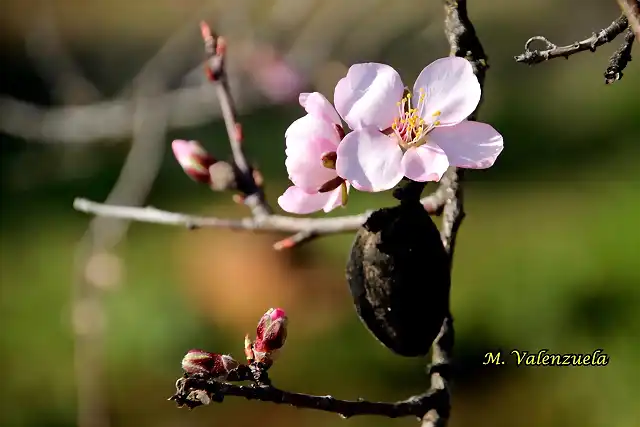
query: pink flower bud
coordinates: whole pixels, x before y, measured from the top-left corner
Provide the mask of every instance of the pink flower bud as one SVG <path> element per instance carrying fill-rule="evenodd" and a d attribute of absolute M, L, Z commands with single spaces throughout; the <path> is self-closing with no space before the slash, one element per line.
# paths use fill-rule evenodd
<path fill-rule="evenodd" d="M 188 351 L 182 360 L 182 369 L 189 374 L 201 373 L 210 375 L 215 378 L 220 379 L 226 379 L 229 373 L 240 365 L 231 356 L 212 353 L 197 349 L 193 349 Z"/>
<path fill-rule="evenodd" d="M 284 311 L 279 308 L 272 308 L 265 313 L 258 324 L 256 341 L 254 344 L 254 352 L 272 352 L 279 349 L 284 345 L 287 335 L 287 326 L 288 320 Z"/>
<path fill-rule="evenodd" d="M 216 163 L 216 159 L 211 156 L 197 141 L 175 140 L 172 143 L 172 148 L 175 158 L 189 177 L 198 182 L 205 183 L 209 183 L 211 178 L 209 170 L 210 166 Z"/>

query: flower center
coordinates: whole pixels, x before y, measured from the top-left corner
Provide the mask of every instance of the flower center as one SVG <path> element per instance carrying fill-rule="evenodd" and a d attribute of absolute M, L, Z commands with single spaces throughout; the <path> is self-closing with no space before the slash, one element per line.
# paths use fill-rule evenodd
<path fill-rule="evenodd" d="M 396 135 L 399 145 L 405 150 L 411 147 L 417 147 L 426 143 L 426 135 L 437 126 L 441 123 L 438 119 L 431 122 L 424 121 L 426 93 L 424 89 L 420 87 L 420 93 L 416 105 L 412 107 L 412 97 L 411 93 L 407 93 L 397 104 L 399 108 L 399 112 L 391 127 L 392 132 Z M 441 115 L 441 111 L 437 111 L 431 115 L 435 118 Z"/>
<path fill-rule="evenodd" d="M 325 168 L 331 169 L 335 170 L 336 166 L 337 154 L 336 152 L 329 152 L 322 154 L 321 158 L 322 164 Z"/>

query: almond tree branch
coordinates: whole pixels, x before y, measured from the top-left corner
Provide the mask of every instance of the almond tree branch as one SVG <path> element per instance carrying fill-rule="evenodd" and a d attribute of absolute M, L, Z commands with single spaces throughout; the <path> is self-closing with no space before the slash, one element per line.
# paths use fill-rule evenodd
<path fill-rule="evenodd" d="M 199 216 L 160 210 L 152 207 L 140 207 L 98 203 L 82 198 L 75 198 L 73 206 L 77 211 L 103 217 L 109 217 L 141 222 L 185 227 L 190 229 L 205 228 L 222 228 L 260 232 L 278 232 L 295 233 L 295 235 L 273 245 L 277 250 L 286 249 L 321 236 L 355 231 L 365 222 L 371 212 L 365 212 L 360 214 L 328 218 L 317 218 L 297 217 L 273 214 L 265 216 L 238 218 L 223 218 L 204 216 Z M 429 209 L 437 210 L 443 207 L 451 193 L 449 187 L 452 183 L 443 177 L 441 185 L 434 193 L 420 200 Z"/>
<path fill-rule="evenodd" d="M 473 25 L 468 15 L 466 0 L 444 0 L 445 16 L 445 31 L 450 47 L 450 55 L 464 57 L 470 62 L 482 89 L 488 67 L 487 57 Z M 434 341 L 432 349 L 430 372 L 431 381 L 430 392 L 442 392 L 446 399 L 443 405 L 432 408 L 424 416 L 422 420 L 422 427 L 443 427 L 447 425 L 450 412 L 450 394 L 449 385 L 455 335 L 452 316 L 450 312 L 445 318 L 439 334 Z M 443 220 L 441 230 L 441 237 L 443 244 L 449 255 L 450 269 L 452 267 L 457 234 L 460 226 L 465 216 L 462 187 L 463 169 L 450 168 L 445 175 L 445 179 L 448 183 L 447 188 L 449 195 L 446 199 L 443 210 Z M 469 118 L 475 121 L 480 104 Z"/>
<path fill-rule="evenodd" d="M 535 36 L 530 38 L 525 44 L 525 52 L 515 57 L 516 62 L 521 62 L 529 65 L 533 65 L 539 63 L 556 58 L 563 57 L 567 59 L 574 54 L 588 50 L 594 52 L 597 47 L 612 41 L 627 28 L 628 24 L 627 16 L 623 13 L 607 27 L 585 39 L 566 46 L 557 46 L 543 36 Z M 534 41 L 539 41 L 546 44 L 545 50 L 530 50 L 530 46 Z"/>
<path fill-rule="evenodd" d="M 227 46 L 225 39 L 212 32 L 206 22 L 201 22 L 201 30 L 205 45 L 205 52 L 207 56 L 206 70 L 209 80 L 214 84 L 225 124 L 233 156 L 234 165 L 236 169 L 236 187 L 244 193 L 244 204 L 250 208 L 253 216 L 259 218 L 265 217 L 271 214 L 273 210 L 266 201 L 262 187 L 256 180 L 256 174 L 250 166 L 242 147 L 242 133 L 241 126 L 237 119 L 236 108 L 230 92 L 225 64 Z"/>
<path fill-rule="evenodd" d="M 443 393 L 438 391 L 431 391 L 403 400 L 395 402 L 373 402 L 360 399 L 353 401 L 337 399 L 332 396 L 319 396 L 285 391 L 270 385 L 253 384 L 249 386 L 239 385 L 223 382 L 197 375 L 180 378 L 176 384 L 177 393 L 169 399 L 175 400 L 179 406 L 195 407 L 212 402 L 222 402 L 226 396 L 244 397 L 248 400 L 256 400 L 289 405 L 294 407 L 312 409 L 339 414 L 343 418 L 348 418 L 360 415 L 375 415 L 393 418 L 412 416 L 420 418 L 432 408 L 443 405 L 445 397 Z"/>

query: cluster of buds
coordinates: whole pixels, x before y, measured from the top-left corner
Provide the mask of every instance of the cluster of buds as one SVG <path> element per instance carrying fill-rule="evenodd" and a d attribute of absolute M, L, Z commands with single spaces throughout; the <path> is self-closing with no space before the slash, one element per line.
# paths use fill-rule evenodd
<path fill-rule="evenodd" d="M 287 318 L 284 310 L 277 308 L 272 308 L 265 313 L 260 320 L 257 327 L 257 335 L 255 341 L 251 340 L 248 334 L 245 338 L 245 354 L 249 365 L 256 363 L 263 369 L 268 369 L 272 364 L 280 348 L 284 345 L 287 334 Z M 243 379 L 250 370 L 248 366 L 239 364 L 233 357 L 192 348 L 182 359 L 182 368 L 188 375 L 203 374 L 218 380 L 236 381 Z"/>
<path fill-rule="evenodd" d="M 182 369 L 189 374 L 206 374 L 216 379 L 225 380 L 229 377 L 229 374 L 236 370 L 241 365 L 229 355 L 222 355 L 201 350 L 196 349 L 192 349 L 182 358 Z"/>
<path fill-rule="evenodd" d="M 172 147 L 173 154 L 187 176 L 197 182 L 206 184 L 212 189 L 218 191 L 233 188 L 235 180 L 233 168 L 229 163 L 215 159 L 199 142 L 192 140 L 173 140 Z"/>
<path fill-rule="evenodd" d="M 279 308 L 271 308 L 262 316 L 257 327 L 255 341 L 251 340 L 248 334 L 245 337 L 245 354 L 249 363 L 260 363 L 267 368 L 271 366 L 279 351 L 284 345 L 287 335 L 287 326 L 288 320 L 284 311 Z"/>

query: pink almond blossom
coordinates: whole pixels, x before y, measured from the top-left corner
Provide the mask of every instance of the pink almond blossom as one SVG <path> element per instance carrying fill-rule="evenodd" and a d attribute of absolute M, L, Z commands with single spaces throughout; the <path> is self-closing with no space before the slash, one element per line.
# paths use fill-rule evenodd
<path fill-rule="evenodd" d="M 329 101 L 321 93 L 302 93 L 298 100 L 308 114 L 293 122 L 285 133 L 287 159 L 285 163 L 290 179 L 294 185 L 288 188 L 278 200 L 280 207 L 287 212 L 299 214 L 306 214 L 322 210 L 328 212 L 346 203 L 350 185 L 336 171 L 337 151 L 344 134 L 340 117 Z"/>
<path fill-rule="evenodd" d="M 336 171 L 339 176 L 349 181 L 358 190 L 374 192 L 392 189 L 404 177 L 417 181 L 439 181 L 449 165 L 464 168 L 483 169 L 492 166 L 503 149 L 503 137 L 489 124 L 466 120 L 479 104 L 481 88 L 468 60 L 458 57 L 447 57 L 436 60 L 422 70 L 415 82 L 412 93 L 405 94 L 405 87 L 398 72 L 388 65 L 375 63 L 364 63 L 351 66 L 346 76 L 338 82 L 333 96 L 336 110 L 354 131 L 346 135 L 337 149 Z"/>

